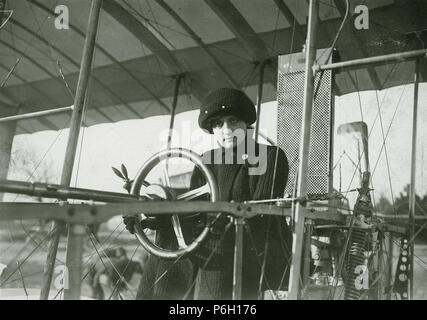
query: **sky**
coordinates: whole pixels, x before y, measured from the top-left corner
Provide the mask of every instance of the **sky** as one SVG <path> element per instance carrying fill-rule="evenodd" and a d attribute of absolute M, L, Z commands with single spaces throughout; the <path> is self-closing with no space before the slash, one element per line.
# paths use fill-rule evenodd
<path fill-rule="evenodd" d="M 384 196 L 391 200 L 399 195 L 410 181 L 411 146 L 413 106 L 413 85 L 404 85 L 380 91 L 370 91 L 348 94 L 335 99 L 335 134 L 339 125 L 344 123 L 363 120 L 367 123 L 369 132 L 369 155 L 373 187 L 377 198 Z M 101 190 L 123 192 L 122 181 L 113 174 L 111 166 L 119 167 L 123 162 L 128 169 L 129 177 L 134 177 L 144 162 L 155 153 L 165 148 L 169 116 L 157 116 L 146 119 L 121 121 L 116 123 L 95 125 L 81 131 L 80 140 L 71 186 Z M 44 131 L 32 134 L 22 134 L 15 137 L 13 145 L 12 154 L 17 157 L 30 153 L 33 158 L 24 170 L 19 166 L 10 168 L 8 178 L 13 180 L 34 181 L 40 172 L 48 172 L 50 183 L 59 183 L 67 140 L 68 128 L 60 131 Z M 352 161 L 357 163 L 357 142 L 352 135 L 334 135 L 334 188 L 343 192 L 358 186 L 359 179 Z M 212 136 L 204 133 L 199 129 L 197 124 L 198 110 L 177 114 L 172 146 L 181 146 L 200 153 L 213 146 Z M 427 167 L 424 163 L 427 156 L 427 128 L 424 124 L 427 120 L 427 84 L 421 83 L 419 93 L 416 190 L 418 194 L 427 194 Z M 263 103 L 259 128 L 275 142 L 277 131 L 277 102 Z M 171 174 L 184 170 L 191 170 L 188 163 L 183 167 L 171 165 Z M 8 195 L 6 201 L 24 201 L 25 197 Z M 29 179 L 28 172 L 35 172 L 34 177 Z M 385 136 L 385 148 L 382 148 Z"/>

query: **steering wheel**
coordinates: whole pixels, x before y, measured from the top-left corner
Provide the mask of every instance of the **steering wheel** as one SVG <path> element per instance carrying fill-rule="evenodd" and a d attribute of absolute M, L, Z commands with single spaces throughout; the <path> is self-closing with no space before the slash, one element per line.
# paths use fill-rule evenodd
<path fill-rule="evenodd" d="M 145 179 L 152 169 L 163 160 L 177 157 L 189 160 L 195 164 L 201 171 L 207 182 L 204 186 L 186 192 L 176 197 L 176 200 L 189 200 L 205 194 L 210 194 L 210 201 L 214 202 L 218 200 L 218 186 L 212 173 L 208 167 L 203 162 L 201 157 L 197 154 L 188 149 L 176 148 L 161 151 L 148 159 L 138 172 L 135 179 L 131 190 L 131 194 L 140 196 L 140 190 L 143 185 L 147 186 Z M 194 251 L 207 236 L 210 228 L 207 222 L 200 234 L 189 244 L 186 243 L 182 232 L 180 221 L 177 215 L 173 215 L 171 221 L 178 245 L 178 250 L 165 249 L 158 246 L 150 240 L 144 232 L 143 228 L 139 223 L 135 224 L 135 236 L 144 248 L 150 253 L 163 258 L 175 259 Z"/>

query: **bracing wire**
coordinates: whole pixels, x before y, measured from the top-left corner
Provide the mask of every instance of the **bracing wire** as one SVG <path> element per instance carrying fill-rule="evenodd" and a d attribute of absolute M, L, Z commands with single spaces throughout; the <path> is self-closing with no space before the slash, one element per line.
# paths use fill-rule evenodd
<path fill-rule="evenodd" d="M 278 28 L 278 24 L 280 15 L 280 11 L 281 10 L 277 9 L 277 13 L 276 18 L 274 30 L 274 35 L 271 47 L 274 53 L 275 49 L 276 41 Z"/>
<path fill-rule="evenodd" d="M 84 104 L 82 112 L 82 118 L 81 123 L 82 127 L 82 131 L 80 139 L 80 145 L 78 153 L 77 167 L 75 177 L 75 182 L 74 184 L 76 188 L 77 186 L 80 169 L 81 160 L 85 134 L 86 130 L 85 120 L 86 118 L 88 106 L 90 102 L 90 98 L 91 96 L 90 92 L 92 84 L 92 77 L 90 77 L 89 80 L 88 87 L 85 94 Z"/>
<path fill-rule="evenodd" d="M 62 132 L 62 130 L 60 130 L 60 131 L 52 144 L 51 144 L 46 152 L 39 163 L 37 165 L 33 172 L 31 174 L 29 178 L 30 180 L 47 154 L 53 146 L 59 137 Z M 65 80 L 65 82 L 65 83 L 71 95 L 73 96 L 73 95 L 68 85 Z M 60 74 L 62 74 L 62 70 L 60 66 L 61 65 L 58 65 L 60 70 Z M 40 24 L 39 24 L 38 24 L 40 32 L 42 27 Z M 27 49 L 30 44 L 29 42 L 27 47 Z M 14 199 L 16 200 L 19 195 L 16 195 L 18 196 Z M 34 251 L 29 255 L 30 256 Z M 80 162 L 80 158 L 79 156 L 79 160 Z M 76 177 L 76 181 L 77 183 L 77 179 Z M 59 64 L 59 60 L 58 63 Z M 66 79 L 62 79 L 64 80 Z M 16 64 L 15 65 L 16 67 Z M 80 155 L 81 157 L 81 154 Z M 22 225 L 22 222 L 21 223 Z M 41 243 L 40 244 L 41 246 Z"/>
<path fill-rule="evenodd" d="M 355 69 L 354 74 L 356 80 L 357 88 L 356 87 L 358 96 L 359 104 L 359 109 L 362 123 L 364 120 L 362 108 L 362 105 L 360 93 L 359 87 L 358 83 L 359 84 L 357 76 L 357 72 Z"/>
<path fill-rule="evenodd" d="M 385 145 L 385 141 L 387 137 L 392 124 L 393 123 L 396 112 L 401 100 L 405 87 L 404 88 L 400 97 L 397 105 L 392 119 L 385 137 L 378 157 L 375 166 L 373 173 L 371 174 L 370 184 L 371 182 L 372 189 L 374 189 L 373 184 L 373 174 L 374 173 L 379 160 L 381 155 L 382 150 Z M 363 122 L 363 112 L 362 114 L 360 95 L 360 94 L 358 90 L 359 102 L 359 107 L 361 115 Z M 385 81 L 387 81 L 388 78 L 397 65 L 396 63 L 388 74 Z M 354 175 L 358 168 L 359 166 L 362 155 L 361 153 L 358 164 L 355 169 L 352 179 L 354 178 Z M 380 110 L 379 110 L 373 124 L 371 128 L 372 129 L 375 124 L 376 120 L 379 116 Z M 358 82 L 357 75 L 355 72 L 356 80 L 356 84 L 357 88 L 359 87 Z M 379 106 L 378 95 L 376 90 L 377 103 L 379 108 Z M 375 199 L 374 194 L 372 200 L 373 199 L 374 205 L 375 207 Z M 384 95 L 383 100 L 381 103 L 384 101 L 385 97 Z M 394 200 L 393 202 L 393 209 L 394 207 Z M 349 185 L 350 186 L 351 185 L 351 181 Z"/>
<path fill-rule="evenodd" d="M 347 196 L 354 178 L 359 166 L 360 166 L 362 157 L 364 152 L 363 150 L 360 156 L 361 158 L 359 159 L 357 168 L 355 168 L 350 181 L 348 185 L 347 191 L 345 192 L 345 196 Z M 396 62 L 388 73 L 383 84 L 383 87 L 393 72 L 396 70 L 398 65 L 400 65 L 400 62 Z M 368 133 L 368 140 L 370 136 L 373 128 L 376 123 L 376 121 L 378 117 L 378 111 L 377 114 L 370 129 Z M 383 102 L 386 96 L 385 94 L 381 103 Z"/>
<path fill-rule="evenodd" d="M 106 250 L 107 249 L 112 247 L 112 243 L 121 235 L 126 228 L 124 226 L 113 239 L 112 237 L 113 235 L 117 230 L 123 223 L 122 221 L 121 223 L 117 224 L 117 226 L 112 230 L 111 231 L 106 238 L 101 244 L 100 242 L 101 249 L 103 250 L 104 245 L 107 245 L 110 238 L 112 238 L 111 243 L 107 246 Z M 96 253 L 94 250 L 92 253 L 86 255 L 83 255 L 83 258 L 87 258 L 86 264 L 90 262 L 92 258 Z"/>
<path fill-rule="evenodd" d="M 157 278 L 149 288 L 144 290 L 142 293 L 141 291 L 141 295 L 144 296 L 148 293 L 164 278 L 172 269 L 182 258 L 184 256 L 180 256 L 172 262 L 166 270 L 162 272 L 162 274 L 158 277 Z"/>
<path fill-rule="evenodd" d="M 52 234 L 56 231 L 56 227 L 49 232 L 29 254 L 22 260 L 14 270 L 14 271 L 9 274 L 0 284 L 0 287 L 4 287 L 2 286 L 7 283 L 7 282 L 18 270 L 33 254 L 43 243 L 44 242 L 50 238 Z"/>
<path fill-rule="evenodd" d="M 124 2 L 130 10 L 130 13 L 134 15 L 135 17 L 140 18 L 151 27 L 161 34 L 159 30 L 154 28 L 153 24 L 166 29 L 180 35 L 185 37 L 192 38 L 190 35 L 174 28 L 163 23 L 158 22 L 155 18 L 154 20 L 149 18 L 145 15 L 142 14 L 130 4 L 125 0 L 123 0 L 123 4 Z M 250 58 L 236 54 L 221 47 L 213 43 L 209 46 L 214 48 L 226 54 L 245 61 L 251 62 Z M 143 10 L 140 2 L 138 2 L 139 6 L 139 10 L 142 12 Z M 162 35 L 162 41 L 167 39 Z M 168 43 L 172 48 L 174 46 L 168 42 Z M 150 10 L 152 14 L 153 14 L 153 10 Z"/>
<path fill-rule="evenodd" d="M 402 91 L 398 100 L 398 102 L 394 111 L 392 118 L 388 127 L 387 130 L 384 141 L 384 143 L 388 136 L 390 132 L 391 127 L 395 117 L 404 93 L 406 89 L 406 85 L 405 85 Z M 380 158 L 378 157 L 374 167 L 372 171 L 371 178 L 372 178 L 374 174 L 378 164 Z M 382 144 L 380 149 L 379 154 L 381 154 L 384 146 L 384 144 L 383 144 Z"/>
<path fill-rule="evenodd" d="M 17 58 L 15 62 L 11 69 L 9 71 L 6 75 L 1 84 L 0 85 L 0 89 L 4 87 L 9 79 L 13 73 L 16 67 L 19 63 L 21 60 L 21 58 Z"/>
<path fill-rule="evenodd" d="M 378 93 L 376 89 L 375 94 L 376 92 L 376 98 L 378 111 L 380 123 L 381 130 L 383 141 L 384 150 L 386 159 L 386 163 L 388 175 L 389 185 L 391 194 L 392 202 L 393 203 L 395 202 L 394 199 L 393 189 L 392 186 L 390 168 L 388 156 L 386 144 L 386 137 L 384 131 L 383 123 L 382 119 L 380 106 L 378 98 Z"/>
<path fill-rule="evenodd" d="M 94 250 L 83 265 L 83 267 L 87 267 L 88 268 L 87 272 L 83 275 L 82 280 L 83 282 L 95 268 L 97 263 L 98 263 L 99 259 L 93 263 L 91 263 L 93 256 L 94 258 L 97 254 L 96 250 Z M 126 231 L 125 226 L 115 237 L 111 239 L 110 243 L 105 249 L 103 248 L 107 243 L 110 238 L 115 231 L 116 229 L 113 230 L 104 242 L 100 244 L 100 249 L 98 250 L 107 250 L 113 248 L 113 244 L 118 237 L 122 234 L 125 229 Z"/>
<path fill-rule="evenodd" d="M 328 300 L 329 300 L 335 296 L 336 289 L 338 285 L 338 278 L 341 274 L 344 266 L 346 252 L 347 252 L 351 236 L 355 222 L 354 215 L 351 215 L 350 222 L 350 224 L 346 240 L 344 247 L 341 252 L 341 255 L 338 260 L 338 268 L 336 273 L 337 277 L 335 278 L 328 295 Z"/>
<path fill-rule="evenodd" d="M 330 50 L 327 58 L 326 61 L 330 61 L 329 60 L 333 52 L 333 50 L 345 24 L 347 22 L 349 13 L 349 0 L 345 0 L 346 2 L 346 10 L 344 16 L 336 34 L 329 48 L 332 48 L 332 50 Z M 321 60 L 320 59 L 326 51 L 324 51 L 317 60 Z"/>
<path fill-rule="evenodd" d="M 135 299 L 137 295 L 133 292 L 132 288 L 128 282 L 123 278 L 123 275 L 126 270 L 128 265 L 132 259 L 132 257 L 123 271 L 122 273 L 118 271 L 114 263 L 113 263 L 108 255 L 106 255 L 104 251 L 100 251 L 102 252 L 104 256 L 111 265 L 114 271 L 118 276 L 119 282 L 122 281 L 126 286 L 133 296 Z M 106 270 L 108 268 L 102 258 L 101 254 L 95 243 L 97 241 L 99 245 L 99 242 L 96 238 L 92 231 L 87 228 L 86 228 L 89 238 L 98 256 L 99 256 L 100 260 Z M 113 293 L 116 289 L 116 286 L 113 291 Z M 137 246 L 136 250 L 137 250 L 139 246 Z"/>
<path fill-rule="evenodd" d="M 37 234 L 31 235 L 31 234 L 25 227 L 22 220 L 21 219 L 20 223 L 27 237 L 27 242 L 31 241 L 35 243 L 36 245 L 39 243 L 34 240 L 36 238 L 44 232 L 44 230 L 39 230 L 35 233 Z M 6 248 L 1 252 L 0 258 L 4 256 L 7 252 L 17 244 L 17 241 L 14 240 L 12 235 L 9 229 L 8 230 L 9 232 L 12 237 L 10 239 L 12 243 Z M 37 222 L 33 224 L 28 227 L 31 228 L 39 225 L 39 222 Z M 27 243 L 24 244 L 24 245 L 25 246 Z"/>
<path fill-rule="evenodd" d="M 121 281 L 125 281 L 126 284 L 125 278 L 124 280 L 123 275 L 126 271 L 131 262 L 140 246 L 140 244 L 138 244 L 135 249 L 128 262 L 119 278 L 115 284 L 112 291 L 110 296 L 108 299 L 109 301 L 113 297 L 116 290 Z"/>
<path fill-rule="evenodd" d="M 23 285 L 23 289 L 28 300 L 28 291 L 27 291 L 24 277 L 22 273 L 20 265 L 19 260 L 15 261 L 17 262 L 17 266 L 19 273 L 22 285 Z"/>
<path fill-rule="evenodd" d="M 262 285 L 264 276 L 265 268 L 266 263 L 267 259 L 268 250 L 270 242 L 269 239 L 270 232 L 271 222 L 272 217 L 268 217 L 267 219 L 266 242 L 265 240 L 264 255 L 261 269 L 261 273 L 259 281 L 259 292 L 261 292 Z M 270 198 L 273 198 L 276 178 L 277 163 L 278 161 L 279 147 L 276 147 L 275 151 L 275 158 L 273 172 L 273 180 L 271 186 Z"/>
<path fill-rule="evenodd" d="M 51 149 L 57 141 L 62 133 L 64 129 L 61 129 L 56 136 L 52 143 L 51 143 L 39 162 L 38 162 L 36 166 L 28 178 L 27 181 L 29 181 L 33 176 Z M 41 34 L 41 29 L 49 16 L 49 12 L 44 19 L 40 25 L 37 21 L 38 26 L 38 30 L 36 31 L 34 36 L 31 38 L 34 39 L 36 35 Z M 25 53 L 28 49 L 31 41 L 29 41 L 26 48 L 22 51 Z M 15 202 L 20 195 L 18 194 L 13 201 Z M 60 0 L 56 0 L 54 7 L 59 1 Z M 32 8 L 30 4 L 28 5 Z M 66 125 L 62 126 L 65 127 L 65 126 Z M 19 58 L 20 59 L 23 57 Z"/>
<path fill-rule="evenodd" d="M 242 78 L 240 82 L 241 83 L 243 84 L 242 87 L 243 88 L 247 87 L 250 81 L 255 75 L 255 71 L 257 70 L 257 66 L 255 64 L 254 66 L 247 71 L 247 72 Z M 247 88 L 246 89 L 247 91 Z"/>
<path fill-rule="evenodd" d="M 218 242 L 213 249 L 206 260 L 203 265 L 200 269 L 203 270 L 207 267 L 213 256 L 215 254 L 222 244 L 228 231 L 232 225 L 232 221 L 231 221 L 226 225 L 225 229 Z M 192 282 L 184 295 L 182 300 L 187 300 L 197 282 L 197 275 Z M 219 216 L 217 216 L 213 221 L 211 225 L 217 220 Z"/>
<path fill-rule="evenodd" d="M 41 29 L 47 20 L 49 16 L 49 13 L 48 13 L 41 23 L 39 27 L 35 32 L 35 34 L 31 39 L 27 45 L 22 52 L 24 55 L 28 49 L 30 45 L 30 43 L 35 37 L 35 35 L 37 35 L 41 33 Z M 21 60 L 23 56 L 22 54 L 16 61 L 14 65 L 8 75 L 7 79 L 3 82 L 1 87 L 3 87 L 6 83 L 12 73 Z M 56 0 L 55 4 L 52 6 L 54 7 L 56 6 L 59 1 L 60 0 Z M 9 16 L 8 21 L 10 18 Z M 36 22 L 38 23 L 37 19 Z"/>
<path fill-rule="evenodd" d="M 384 131 L 383 133 L 384 144 L 385 146 L 385 141 L 387 137 L 387 134 L 384 138 Z M 379 103 L 378 99 L 378 95 L 377 98 L 377 103 Z M 363 114 L 361 114 L 362 118 L 363 121 Z M 381 118 L 380 121 L 381 123 Z M 360 100 L 360 97 L 359 98 Z M 391 127 L 391 124 L 390 125 Z M 388 131 L 387 132 L 388 134 Z M 390 174 L 389 175 L 390 177 Z"/>
<path fill-rule="evenodd" d="M 266 247 L 268 247 L 267 242 L 268 244 L 268 239 L 267 237 L 269 232 L 270 225 L 268 225 L 267 229 L 266 244 L 264 248 L 263 261 L 261 262 L 260 258 L 260 254 L 257 249 L 256 243 L 253 236 L 251 229 L 249 225 L 245 225 L 249 235 L 252 247 L 254 251 L 260 268 L 261 268 L 261 272 L 259 280 L 258 295 L 258 301 L 261 297 L 262 289 L 262 285 L 264 281 L 264 278 L 268 288 L 272 293 L 274 301 L 278 299 L 274 293 L 274 290 L 270 284 L 270 283 L 267 276 L 264 277 L 266 255 L 267 255 Z M 269 218 L 268 223 L 270 220 Z"/>
<path fill-rule="evenodd" d="M 8 12 L 9 14 L 6 19 L 3 19 L 5 20 L 1 23 L 0 27 L 0 31 L 3 28 L 12 16 L 14 12 L 14 10 L 3 10 L 3 12 Z"/>
<path fill-rule="evenodd" d="M 60 65 L 59 60 L 54 58 L 53 55 L 53 49 L 51 44 L 48 40 L 48 45 L 50 58 L 53 62 L 57 61 L 57 66 L 54 68 L 58 71 L 62 81 L 63 81 L 68 93 L 74 102 L 74 95 L 67 82 L 63 74 L 62 69 Z M 41 37 L 42 36 L 44 36 L 42 32 L 42 27 L 39 23 L 36 17 L 36 15 L 33 6 L 29 5 L 34 18 L 39 28 Z M 28 43 L 29 47 L 32 43 Z"/>
<path fill-rule="evenodd" d="M 414 257 L 418 259 L 420 261 L 418 262 L 420 266 L 422 266 L 425 271 L 427 271 L 427 262 L 424 261 L 424 260 L 414 253 Z M 391 239 L 395 245 L 399 248 L 402 248 L 401 243 L 395 239 L 393 238 L 391 238 Z M 426 267 L 423 266 L 425 265 Z"/>
<path fill-rule="evenodd" d="M 283 284 L 283 282 L 285 278 L 288 267 L 289 268 L 291 261 L 291 250 L 290 250 L 282 236 L 283 236 L 281 232 L 283 230 L 279 230 L 280 241 L 283 254 L 288 257 L 287 263 L 284 269 L 279 287 L 280 288 Z M 253 235 L 253 233 L 249 225 L 245 225 L 246 229 L 247 229 L 248 233 L 251 243 L 256 255 L 258 264 L 261 268 L 261 274 L 260 281 L 264 273 L 263 268 L 263 264 L 266 262 L 261 263 L 260 257 L 260 253 L 258 252 L 256 244 Z M 270 289 L 273 293 L 274 292 L 274 287 L 273 289 L 269 282 L 267 276 L 265 276 L 265 281 L 268 288 L 269 291 Z M 261 287 L 259 287 L 258 292 L 258 294 L 261 294 Z M 277 297 L 273 294 L 273 298 L 276 299 Z M 264 257 L 266 257 L 266 252 L 264 252 Z M 279 228 L 279 225 L 276 226 Z M 300 279 L 301 281 L 302 283 L 302 279 Z M 269 230 L 268 228 L 267 231 Z"/>

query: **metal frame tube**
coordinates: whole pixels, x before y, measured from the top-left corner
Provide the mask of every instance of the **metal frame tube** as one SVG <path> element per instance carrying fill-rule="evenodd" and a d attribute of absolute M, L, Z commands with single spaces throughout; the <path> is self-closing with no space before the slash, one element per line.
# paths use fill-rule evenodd
<path fill-rule="evenodd" d="M 61 184 L 68 186 L 70 185 L 74 164 L 84 107 L 86 92 L 90 76 L 96 37 L 102 0 L 92 0 L 82 57 L 76 93 L 74 103 L 74 109 L 71 117 L 69 135 L 61 179 Z M 69 274 L 69 288 L 64 288 L 64 299 L 79 299 L 81 286 L 81 268 L 75 266 L 77 263 L 81 263 L 83 234 L 81 233 L 82 226 L 69 226 L 66 262 Z M 48 258 L 44 272 L 44 279 L 40 299 L 47 299 L 49 294 L 57 249 L 62 227 L 54 220 L 52 228 L 56 230 L 49 245 Z"/>
<path fill-rule="evenodd" d="M 415 214 L 416 188 L 415 190 L 416 176 L 416 154 L 417 132 L 417 123 L 418 101 L 419 82 L 420 64 L 420 59 L 415 60 L 414 85 L 414 91 L 413 114 L 412 143 L 411 162 L 410 192 L 409 199 L 409 218 L 410 222 L 409 235 L 409 239 L 411 239 L 409 245 L 411 253 L 409 256 L 410 261 L 409 262 L 410 266 L 409 271 L 409 298 L 413 301 L 414 281 L 414 254 Z"/>
<path fill-rule="evenodd" d="M 70 107 L 56 108 L 58 109 L 47 110 L 29 113 L 12 116 L 11 116 L 0 118 L 0 123 L 3 122 L 15 121 L 20 120 L 28 119 L 45 116 L 64 112 L 71 111 L 73 110 L 73 106 L 68 106 Z"/>
<path fill-rule="evenodd" d="M 307 181 L 308 161 L 311 133 L 311 129 L 314 94 L 314 78 L 313 66 L 316 54 L 316 29 L 318 20 L 319 4 L 319 0 L 310 0 L 309 7 L 306 47 L 305 83 L 304 84 L 304 105 L 300 149 L 299 153 L 300 157 L 300 163 L 298 173 L 297 197 L 305 196 L 307 192 Z M 304 234 L 304 221 L 303 208 L 300 202 L 297 202 L 295 207 L 294 226 L 292 249 L 293 256 L 290 273 L 289 286 L 289 299 L 293 300 L 298 299 L 299 295 Z"/>
<path fill-rule="evenodd" d="M 371 64 L 380 63 L 394 62 L 399 61 L 405 61 L 403 60 L 418 58 L 423 56 L 427 56 L 427 49 L 423 49 L 421 50 L 417 50 L 411 51 L 392 54 L 378 56 L 358 59 L 341 62 L 322 65 L 317 65 L 313 66 L 313 71 L 318 72 L 324 70 L 328 70 L 353 67 L 358 67 Z"/>
<path fill-rule="evenodd" d="M 9 180 L 0 180 L 0 192 L 4 192 L 22 194 L 32 196 L 63 199 L 71 199 L 88 200 L 104 202 L 117 202 L 134 201 L 139 200 L 137 196 L 131 194 L 110 192 L 95 190 L 80 188 L 73 188 L 55 184 L 39 183 L 34 183 Z"/>

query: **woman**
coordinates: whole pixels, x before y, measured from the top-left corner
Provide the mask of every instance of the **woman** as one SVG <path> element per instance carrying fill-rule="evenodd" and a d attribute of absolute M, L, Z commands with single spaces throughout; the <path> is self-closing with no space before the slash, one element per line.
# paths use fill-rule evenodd
<path fill-rule="evenodd" d="M 248 127 L 256 121 L 255 108 L 251 101 L 242 91 L 229 88 L 221 88 L 209 94 L 200 108 L 199 123 L 200 127 L 215 136 L 218 148 L 205 152 L 202 157 L 204 162 L 211 170 L 215 177 L 219 187 L 219 200 L 239 202 L 282 197 L 288 176 L 288 165 L 285 153 L 276 147 L 259 144 L 252 139 L 252 130 Z M 150 294 L 155 298 L 182 298 L 196 281 L 194 299 L 232 299 L 234 240 L 234 230 L 227 215 L 223 214 L 212 224 L 211 233 L 191 257 L 175 263 L 153 257 L 143 278 L 140 292 L 147 286 L 153 288 L 151 292 L 161 292 L 166 295 Z M 242 280 L 242 299 L 259 299 L 261 291 L 286 289 L 288 276 L 291 242 L 292 236 L 284 217 L 258 216 L 247 220 L 245 225 Z M 200 215 L 200 220 L 183 222 L 185 238 L 194 237 L 204 225 L 206 215 Z M 164 235 L 159 237 L 163 246 L 172 245 L 173 232 L 169 224 L 159 231 Z M 191 190 L 206 184 L 200 171 L 196 167 L 191 178 Z M 163 274 L 167 269 L 171 272 L 154 285 L 153 280 Z M 143 299 L 150 296 L 139 294 Z"/>
<path fill-rule="evenodd" d="M 199 126 L 215 136 L 218 148 L 204 153 L 203 158 L 213 173 L 219 186 L 219 200 L 241 202 L 249 200 L 271 199 L 283 196 L 288 176 L 288 164 L 285 153 L 279 148 L 256 143 L 252 138 L 253 130 L 248 127 L 256 121 L 255 108 L 251 101 L 241 90 L 222 88 L 211 93 L 200 108 Z M 284 217 L 265 216 L 248 219 L 245 226 L 242 283 L 242 299 L 258 299 L 261 291 L 285 289 L 287 284 L 291 243 L 292 236 Z M 195 299 L 231 299 L 232 295 L 234 247 L 234 228 L 230 228 L 224 234 L 224 229 L 230 219 L 224 213 L 213 227 L 213 233 L 195 254 L 198 259 L 197 284 L 195 291 Z M 205 184 L 198 169 L 195 169 L 191 181 L 191 189 Z M 261 269 L 265 271 L 261 277 Z"/>

